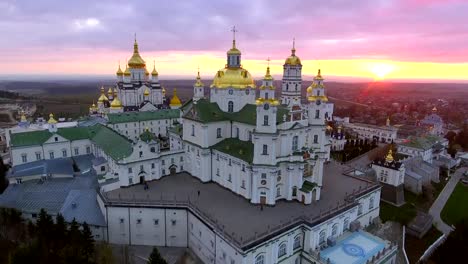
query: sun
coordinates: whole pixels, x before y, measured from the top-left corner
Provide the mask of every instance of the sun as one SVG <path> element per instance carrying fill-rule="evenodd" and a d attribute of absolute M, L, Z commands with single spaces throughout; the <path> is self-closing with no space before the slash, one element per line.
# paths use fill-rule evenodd
<path fill-rule="evenodd" d="M 395 68 L 394 65 L 389 64 L 385 63 L 376 63 L 370 66 L 370 71 L 373 75 L 374 74 L 376 80 L 383 80 L 389 73 L 393 72 Z"/>

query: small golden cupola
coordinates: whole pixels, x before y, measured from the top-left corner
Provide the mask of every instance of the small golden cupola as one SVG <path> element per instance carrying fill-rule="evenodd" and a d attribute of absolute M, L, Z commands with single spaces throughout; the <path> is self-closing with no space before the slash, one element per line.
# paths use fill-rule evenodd
<path fill-rule="evenodd" d="M 146 87 L 144 91 L 144 96 L 146 97 L 150 95 L 150 92 L 148 87 Z"/>
<path fill-rule="evenodd" d="M 134 48 L 133 54 L 132 56 L 128 62 L 128 66 L 131 68 L 145 68 L 146 64 L 144 60 L 142 58 L 139 53 L 138 44 L 135 35 Z"/>
<path fill-rule="evenodd" d="M 56 124 L 57 122 L 57 120 L 55 119 L 53 114 L 51 113 L 50 112 L 49 117 L 48 124 Z"/>
<path fill-rule="evenodd" d="M 131 73 L 129 67 L 126 67 L 126 68 L 124 72 L 124 76 L 131 76 Z"/>
<path fill-rule="evenodd" d="M 113 96 L 113 92 L 112 87 L 109 87 L 109 88 L 107 92 L 108 98 L 112 97 Z"/>
<path fill-rule="evenodd" d="M 312 84 L 306 89 L 307 93 L 308 101 L 315 101 L 320 100 L 323 102 L 327 102 L 328 98 L 325 93 L 325 87 L 323 82 L 324 80 L 321 74 L 321 70 L 319 69 L 317 74 L 314 78 Z"/>
<path fill-rule="evenodd" d="M 195 84 L 193 85 L 196 87 L 203 87 L 204 85 L 201 80 L 199 69 L 198 71 Z"/>
<path fill-rule="evenodd" d="M 301 61 L 299 57 L 294 53 L 296 53 L 295 44 L 295 39 L 293 39 L 293 48 L 291 50 L 291 54 L 285 61 L 285 65 L 289 65 L 293 66 L 297 65 L 301 65 Z"/>
<path fill-rule="evenodd" d="M 152 76 L 158 76 L 158 73 L 156 69 L 155 68 L 155 60 L 154 62 L 153 69 L 151 73 Z"/>
<path fill-rule="evenodd" d="M 173 95 L 170 101 L 170 104 L 169 104 L 171 108 L 177 108 L 181 106 L 182 104 L 178 96 L 177 95 L 177 91 L 174 87 L 173 94 Z"/>
<path fill-rule="evenodd" d="M 386 156 L 385 161 L 388 163 L 390 163 L 394 161 L 393 155 L 392 152 L 392 148 L 390 148 Z"/>
<path fill-rule="evenodd" d="M 118 68 L 118 69 L 116 73 L 117 76 L 123 76 L 123 74 L 124 74 L 122 70 L 121 71 L 120 62 Z"/>
<path fill-rule="evenodd" d="M 102 103 L 109 100 L 108 99 L 105 95 L 104 88 L 102 85 L 101 90 L 101 94 L 99 98 L 98 99 L 98 103 Z"/>
<path fill-rule="evenodd" d="M 117 96 L 115 96 L 110 105 L 110 108 L 113 109 L 118 109 L 122 108 L 122 104 L 120 100 Z"/>
<path fill-rule="evenodd" d="M 22 110 L 21 113 L 20 121 L 23 122 L 27 122 L 27 118 L 26 118 L 24 110 Z"/>

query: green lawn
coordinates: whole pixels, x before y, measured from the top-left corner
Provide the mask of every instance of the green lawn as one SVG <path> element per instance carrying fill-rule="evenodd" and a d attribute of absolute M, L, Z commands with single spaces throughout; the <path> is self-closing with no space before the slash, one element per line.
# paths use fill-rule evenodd
<path fill-rule="evenodd" d="M 413 204 L 407 203 L 400 207 L 397 207 L 381 201 L 380 206 L 380 218 L 381 218 L 383 222 L 390 221 L 398 222 L 404 225 L 407 225 L 416 215 L 416 210 Z"/>
<path fill-rule="evenodd" d="M 455 224 L 460 221 L 464 219 L 468 219 L 468 187 L 463 185 L 462 183 L 458 183 L 450 197 L 441 213 L 441 217 L 443 221 L 450 225 Z"/>

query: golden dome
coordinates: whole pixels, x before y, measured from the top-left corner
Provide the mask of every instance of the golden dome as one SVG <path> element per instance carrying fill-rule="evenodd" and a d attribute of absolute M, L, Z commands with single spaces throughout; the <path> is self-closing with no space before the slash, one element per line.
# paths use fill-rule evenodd
<path fill-rule="evenodd" d="M 203 87 L 204 85 L 201 81 L 201 79 L 199 71 L 198 70 L 196 81 L 197 82 L 193 85 L 196 87 Z"/>
<path fill-rule="evenodd" d="M 229 55 L 241 55 L 241 54 L 240 50 L 236 48 L 235 41 L 234 39 L 233 41 L 232 48 L 226 53 Z"/>
<path fill-rule="evenodd" d="M 300 58 L 295 55 L 296 50 L 295 47 L 295 41 L 293 41 L 293 47 L 291 51 L 292 51 L 291 56 L 288 57 L 285 61 L 285 65 L 290 65 L 294 66 L 297 65 L 301 65 L 301 63 Z"/>
<path fill-rule="evenodd" d="M 269 99 L 260 98 L 256 99 L 256 105 L 261 105 L 265 103 L 268 103 L 274 106 L 275 106 L 279 105 L 279 101 L 277 99 L 271 98 Z"/>
<path fill-rule="evenodd" d="M 27 121 L 24 110 L 22 110 L 21 113 L 21 120 L 20 118 L 21 122 L 26 122 Z"/>
<path fill-rule="evenodd" d="M 158 73 L 156 69 L 155 68 L 155 63 L 154 61 L 154 66 L 152 71 L 151 74 L 153 76 L 158 76 Z"/>
<path fill-rule="evenodd" d="M 306 91 L 308 92 L 306 93 L 311 93 L 313 89 L 312 86 L 309 86 Z"/>
<path fill-rule="evenodd" d="M 145 67 L 145 75 L 148 76 L 149 76 L 149 72 Z"/>
<path fill-rule="evenodd" d="M 170 101 L 170 106 L 179 106 L 183 104 L 181 102 L 177 95 L 176 89 L 174 87 L 173 96 Z"/>
<path fill-rule="evenodd" d="M 48 123 L 51 124 L 56 124 L 57 122 L 57 120 L 55 120 L 54 116 L 51 112 L 49 115 L 49 118 Z"/>
<path fill-rule="evenodd" d="M 149 96 L 150 94 L 150 92 L 148 88 L 146 88 L 144 92 L 144 96 Z"/>
<path fill-rule="evenodd" d="M 265 77 L 264 75 L 264 80 L 273 80 L 273 79 L 270 73 L 270 68 L 268 65 L 267 69 Z"/>
<path fill-rule="evenodd" d="M 166 90 L 164 86 L 162 89 L 162 94 L 165 95 L 166 94 Z"/>
<path fill-rule="evenodd" d="M 103 103 L 101 102 L 108 101 L 108 99 L 105 95 L 104 91 L 104 87 L 102 85 L 101 90 L 101 94 L 99 98 L 98 97 L 98 102 Z"/>
<path fill-rule="evenodd" d="M 128 67 L 127 66 L 124 72 L 124 76 L 131 76 L 131 73 Z"/>
<path fill-rule="evenodd" d="M 128 66 L 132 68 L 144 68 L 146 65 L 145 61 L 142 59 L 139 53 L 138 46 L 138 44 L 135 37 L 133 56 L 132 54 L 132 56 L 128 62 Z"/>
<path fill-rule="evenodd" d="M 121 70 L 120 63 L 117 71 L 116 74 L 118 76 L 122 76 L 123 75 L 123 71 Z"/>
<path fill-rule="evenodd" d="M 226 67 L 226 68 L 219 70 L 215 76 L 211 87 L 222 88 L 226 88 L 230 87 L 244 89 L 250 87 L 255 88 L 254 81 L 250 73 L 246 70 L 242 68 L 230 68 Z"/>
<path fill-rule="evenodd" d="M 111 105 L 110 106 L 111 109 L 120 109 L 122 106 L 122 104 L 118 97 L 115 97 L 112 101 Z"/>
<path fill-rule="evenodd" d="M 113 94 L 112 87 L 109 87 L 108 92 L 107 91 L 108 96 L 112 96 Z"/>

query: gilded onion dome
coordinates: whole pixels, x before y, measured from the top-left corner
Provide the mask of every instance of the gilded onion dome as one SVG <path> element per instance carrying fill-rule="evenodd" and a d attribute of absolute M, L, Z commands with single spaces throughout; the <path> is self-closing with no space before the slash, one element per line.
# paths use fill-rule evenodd
<path fill-rule="evenodd" d="M 128 66 L 131 68 L 144 68 L 146 65 L 145 61 L 142 58 L 139 53 L 137 40 L 135 38 L 133 55 L 132 56 L 128 62 Z"/>
<path fill-rule="evenodd" d="M 105 95 L 104 91 L 104 87 L 102 85 L 101 90 L 101 94 L 99 98 L 98 99 L 98 103 L 101 103 L 105 101 L 108 101 L 108 99 Z"/>
<path fill-rule="evenodd" d="M 230 87 L 243 89 L 248 87 L 255 88 L 254 81 L 250 73 L 246 70 L 240 67 L 241 68 L 225 68 L 218 71 L 215 76 L 211 87 L 222 88 L 226 88 Z"/>
<path fill-rule="evenodd" d="M 174 87 L 173 95 L 170 101 L 170 106 L 181 106 L 182 104 L 178 96 L 177 97 L 177 92 L 175 88 Z"/>
<path fill-rule="evenodd" d="M 111 88 L 110 86 L 107 92 L 107 94 L 109 97 L 113 96 L 112 86 Z"/>
<path fill-rule="evenodd" d="M 93 112 L 97 110 L 96 104 L 95 104 L 93 100 L 93 103 L 89 109 L 89 110 Z"/>
<path fill-rule="evenodd" d="M 394 160 L 392 153 L 392 149 L 390 148 L 387 155 L 386 154 L 386 158 L 385 161 L 389 163 L 393 162 Z"/>
<path fill-rule="evenodd" d="M 268 81 L 272 81 L 273 79 L 270 73 L 270 68 L 268 65 L 266 73 L 263 79 L 263 80 Z M 262 90 L 269 88 L 267 89 L 274 90 L 275 90 L 275 87 L 272 85 L 267 86 L 263 85 L 258 88 Z"/>
<path fill-rule="evenodd" d="M 57 122 L 57 120 L 55 120 L 54 116 L 51 112 L 49 115 L 48 125 L 49 124 L 56 124 Z"/>
<path fill-rule="evenodd" d="M 22 110 L 21 113 L 20 121 L 22 122 L 26 122 L 27 121 L 24 110 Z"/>
<path fill-rule="evenodd" d="M 285 65 L 290 65 L 294 66 L 297 65 L 301 65 L 301 63 L 300 58 L 295 55 L 296 50 L 295 47 L 295 41 L 293 41 L 293 47 L 291 51 L 291 56 L 288 57 L 285 62 Z"/>
<path fill-rule="evenodd" d="M 117 71 L 116 74 L 118 76 L 123 76 L 123 71 L 121 70 L 120 63 Z"/>
<path fill-rule="evenodd" d="M 128 67 L 127 66 L 124 72 L 124 76 L 131 76 L 131 73 Z"/>
<path fill-rule="evenodd" d="M 226 53 L 229 55 L 241 55 L 241 51 L 240 50 L 236 48 L 236 44 L 235 39 L 233 39 L 232 48 Z"/>
<path fill-rule="evenodd" d="M 203 87 L 204 85 L 201 81 L 201 79 L 199 71 L 198 71 L 195 84 L 193 85 L 196 87 Z"/>
<path fill-rule="evenodd" d="M 150 91 L 149 91 L 148 87 L 146 87 L 144 92 L 144 96 L 149 96 L 150 95 Z"/>
<path fill-rule="evenodd" d="M 148 76 L 150 75 L 149 71 L 145 68 L 145 75 Z"/>
<path fill-rule="evenodd" d="M 154 61 L 153 71 L 152 69 L 151 75 L 154 76 L 158 76 L 158 73 L 156 69 L 155 68 L 155 63 Z"/>
<path fill-rule="evenodd" d="M 122 104 L 119 98 L 117 97 L 115 97 L 112 101 L 111 105 L 110 103 L 110 108 L 113 109 L 118 109 L 122 108 Z"/>

